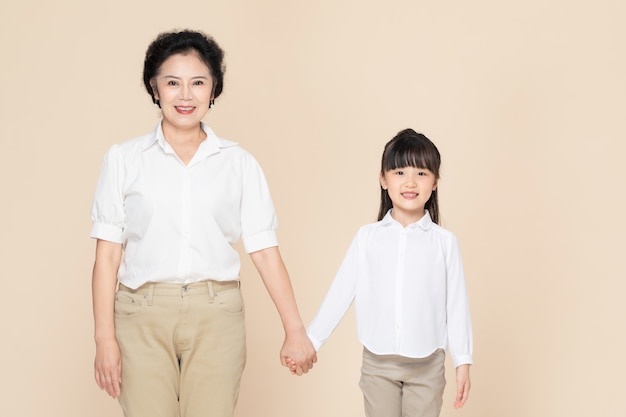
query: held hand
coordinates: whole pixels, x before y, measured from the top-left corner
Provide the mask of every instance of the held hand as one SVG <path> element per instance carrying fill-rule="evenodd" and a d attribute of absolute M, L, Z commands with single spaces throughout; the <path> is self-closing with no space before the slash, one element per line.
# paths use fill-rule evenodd
<path fill-rule="evenodd" d="M 293 375 L 297 375 L 297 366 L 295 362 L 292 358 L 286 358 L 286 366 Z"/>
<path fill-rule="evenodd" d="M 455 409 L 459 409 L 464 405 L 468 398 L 471 385 L 470 380 L 469 372 L 470 366 L 469 364 L 464 364 L 456 368 L 456 374 L 457 390 L 456 397 L 454 403 Z"/>
<path fill-rule="evenodd" d="M 280 354 L 281 364 L 284 366 L 288 367 L 292 374 L 301 375 L 308 372 L 312 368 L 314 363 L 317 362 L 317 357 L 316 352 L 304 329 L 298 331 L 298 332 L 286 335 Z"/>
<path fill-rule="evenodd" d="M 96 356 L 94 364 L 95 376 L 96 382 L 100 389 L 104 390 L 114 399 L 120 395 L 121 373 L 121 355 L 119 347 L 116 340 L 110 340 L 112 341 L 96 342 Z"/>

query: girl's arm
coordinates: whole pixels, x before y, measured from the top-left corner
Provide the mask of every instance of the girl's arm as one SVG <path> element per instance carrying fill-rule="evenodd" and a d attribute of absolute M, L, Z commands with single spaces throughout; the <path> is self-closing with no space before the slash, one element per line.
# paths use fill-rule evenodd
<path fill-rule="evenodd" d="M 360 231 L 353 240 L 315 316 L 309 325 L 307 330 L 309 337 L 312 341 L 315 348 L 319 350 L 336 328 L 350 307 L 355 297 L 357 286 L 357 280 L 359 265 L 365 263 L 359 253 L 363 253 L 361 246 L 364 240 Z"/>
<path fill-rule="evenodd" d="M 456 367 L 466 364 L 472 364 L 473 343 L 472 340 L 472 329 L 467 291 L 458 241 L 453 237 L 448 243 L 446 258 L 447 286 L 447 315 L 448 343 L 453 362 Z"/>
<path fill-rule="evenodd" d="M 92 280 L 92 289 L 96 352 L 94 367 L 96 384 L 112 397 L 116 398 L 120 395 L 121 372 L 121 353 L 115 336 L 114 315 L 114 302 L 117 280 L 117 273 L 120 265 L 122 254 L 122 245 L 98 239 L 96 246 L 96 256 L 94 264 Z"/>
<path fill-rule="evenodd" d="M 289 276 L 277 246 L 264 249 L 249 254 L 262 279 L 265 286 L 277 309 L 285 332 L 285 339 L 280 354 L 280 358 L 282 366 L 288 366 L 287 359 L 291 358 L 296 365 L 296 373 L 300 375 L 309 371 L 317 360 L 316 352 L 307 335 L 297 307 Z"/>
<path fill-rule="evenodd" d="M 470 380 L 470 364 L 465 364 L 457 367 L 456 372 L 457 392 L 454 404 L 454 407 L 457 409 L 463 407 L 468 398 L 471 385 Z"/>
<path fill-rule="evenodd" d="M 473 344 L 472 339 L 472 330 L 467 292 L 458 241 L 454 237 L 450 242 L 447 258 L 447 270 L 448 278 L 447 287 L 448 291 L 447 298 L 448 335 L 449 345 L 456 371 L 457 392 L 454 405 L 456 409 L 463 407 L 469 395 L 470 387 L 470 367 L 472 363 Z"/>

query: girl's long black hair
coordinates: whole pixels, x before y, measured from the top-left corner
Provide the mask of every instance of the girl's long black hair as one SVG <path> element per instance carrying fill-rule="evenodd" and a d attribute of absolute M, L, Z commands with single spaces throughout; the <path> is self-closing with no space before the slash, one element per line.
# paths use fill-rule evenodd
<path fill-rule="evenodd" d="M 421 169 L 427 169 L 433 173 L 436 179 L 440 177 L 439 173 L 441 161 L 440 153 L 434 143 L 428 139 L 425 135 L 416 132 L 412 129 L 406 129 L 401 131 L 385 145 L 381 165 L 381 175 L 390 170 L 407 167 L 409 166 Z M 438 189 L 434 189 L 424 208 L 428 210 L 432 220 L 438 225 L 440 218 L 439 214 L 438 195 Z M 379 222 L 393 206 L 392 202 L 387 191 L 383 189 L 381 184 L 381 199 L 378 217 Z"/>

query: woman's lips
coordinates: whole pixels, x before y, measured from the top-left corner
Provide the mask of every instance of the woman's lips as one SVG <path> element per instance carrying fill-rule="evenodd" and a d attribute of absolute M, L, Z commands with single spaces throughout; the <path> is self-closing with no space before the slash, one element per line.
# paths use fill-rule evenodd
<path fill-rule="evenodd" d="M 175 106 L 176 111 L 181 114 L 191 114 L 195 109 L 195 107 L 189 106 Z"/>

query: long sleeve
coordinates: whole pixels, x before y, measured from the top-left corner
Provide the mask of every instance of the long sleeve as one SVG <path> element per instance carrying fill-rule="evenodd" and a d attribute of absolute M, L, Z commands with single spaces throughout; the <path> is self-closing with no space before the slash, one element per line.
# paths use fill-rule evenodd
<path fill-rule="evenodd" d="M 449 348 L 455 367 L 465 364 L 471 364 L 473 347 L 472 342 L 472 330 L 467 292 L 458 242 L 455 238 L 451 238 L 446 249 L 447 302 L 447 317 L 448 339 Z"/>
<path fill-rule="evenodd" d="M 322 303 L 318 312 L 308 327 L 307 332 L 316 350 L 319 350 L 321 346 L 325 343 L 346 313 L 353 301 L 356 293 L 358 274 L 358 259 L 359 253 L 357 241 L 358 235 L 353 241 Z"/>

